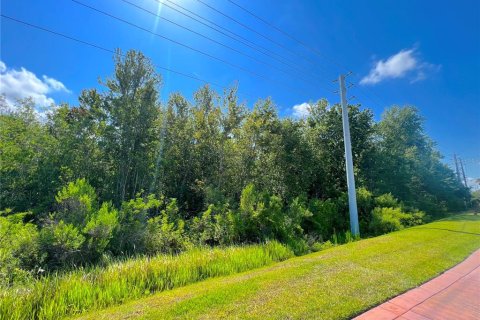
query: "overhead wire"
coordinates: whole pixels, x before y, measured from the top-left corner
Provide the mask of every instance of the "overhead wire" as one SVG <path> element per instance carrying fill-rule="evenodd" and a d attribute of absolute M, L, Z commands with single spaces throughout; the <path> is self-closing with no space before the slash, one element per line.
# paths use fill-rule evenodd
<path fill-rule="evenodd" d="M 325 78 L 319 77 L 314 73 L 293 61 L 257 43 L 252 41 L 233 31 L 220 25 L 215 22 L 204 17 L 181 5 L 170 0 L 152 0 L 164 6 L 205 26 L 229 38 L 239 42 L 250 48 L 255 50 L 299 72 L 302 72 L 319 81 L 326 81 Z"/>
<path fill-rule="evenodd" d="M 195 0 L 212 10 L 241 26 L 246 29 L 256 34 L 272 43 L 293 55 L 300 58 L 316 67 L 322 67 L 311 59 L 292 50 L 285 45 L 258 31 L 242 22 L 235 18 L 217 9 L 203 0 Z"/>
<path fill-rule="evenodd" d="M 275 56 L 282 59 L 287 60 L 286 58 L 273 51 L 246 38 L 241 35 L 222 26 L 196 13 L 181 5 L 169 0 L 152 0 L 162 5 L 205 26 L 236 41 L 242 42 L 243 44 L 268 56 L 273 58 Z M 180 8 L 181 10 L 177 9 Z"/>
<path fill-rule="evenodd" d="M 248 58 L 259 63 L 272 68 L 285 74 L 289 75 L 291 73 L 286 70 L 264 61 L 257 58 L 256 57 L 246 53 L 233 47 L 223 43 L 203 34 L 190 28 L 158 14 L 140 6 L 128 0 L 119 0 L 137 9 L 166 21 L 167 22 L 201 37 L 230 50 Z M 302 76 L 298 78 L 300 78 L 309 85 L 312 85 L 310 81 Z M 296 74 L 297 77 L 300 75 Z"/>
<path fill-rule="evenodd" d="M 344 72 L 351 71 L 347 67 L 334 59 L 324 54 L 320 51 L 314 48 L 303 41 L 295 37 L 289 33 L 276 26 L 272 23 L 263 18 L 235 1 L 231 0 L 226 0 L 229 2 L 263 23 L 280 33 L 306 48 L 320 57 L 335 65 Z M 387 104 L 381 99 L 375 94 L 376 97 L 375 100 L 371 95 L 366 93 L 360 86 L 356 86 L 359 90 L 363 92 L 373 103 L 379 104 L 379 102 L 376 98 L 377 98 L 380 99 L 380 104 Z M 352 81 L 347 81 L 348 84 L 355 85 Z M 352 72 L 352 75 L 359 77 L 357 73 Z M 205 2 L 201 0 L 196 0 L 203 3 Z M 374 94 L 373 90 L 369 90 L 373 94 Z"/>
<path fill-rule="evenodd" d="M 77 38 L 63 33 L 59 32 L 28 22 L 6 15 L 2 13 L 0 15 L 3 18 L 8 19 L 15 22 L 31 28 L 35 29 L 58 36 L 90 47 L 112 54 L 117 54 L 116 50 L 109 49 L 97 44 L 83 40 Z M 210 84 L 228 91 L 229 87 L 219 84 L 215 82 L 209 81 L 196 76 L 189 74 L 170 68 L 158 65 L 159 64 L 153 64 L 155 68 L 162 70 L 201 82 L 206 84 Z M 125 57 L 125 54 L 121 54 L 122 57 Z M 246 94 L 242 92 L 242 96 Z"/>
<path fill-rule="evenodd" d="M 248 73 L 258 78 L 260 78 L 269 82 L 275 83 L 288 89 L 293 91 L 302 92 L 302 91 L 274 79 L 270 78 L 241 66 L 201 50 L 195 48 L 191 46 L 176 40 L 150 30 L 124 19 L 107 12 L 91 6 L 77 0 L 71 0 L 71 1 L 84 7 L 91 10 L 109 17 L 113 19 L 140 30 L 156 36 L 163 39 L 208 57 L 240 70 L 246 73 Z"/>
<path fill-rule="evenodd" d="M 289 33 L 288 33 L 269 22 L 263 18 L 244 7 L 237 3 L 237 2 L 230 0 L 226 0 L 231 3 L 255 18 L 261 21 L 265 24 L 269 26 L 277 31 L 287 37 L 306 48 L 327 60 L 341 69 L 349 70 L 346 68 L 334 60 L 330 58 L 311 46 L 293 36 Z M 204 2 L 200 0 L 196 0 L 202 2 Z"/>

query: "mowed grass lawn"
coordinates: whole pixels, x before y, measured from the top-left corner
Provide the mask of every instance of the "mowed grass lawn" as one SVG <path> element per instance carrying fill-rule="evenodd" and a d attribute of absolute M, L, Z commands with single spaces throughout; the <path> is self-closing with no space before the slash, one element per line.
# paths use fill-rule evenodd
<path fill-rule="evenodd" d="M 263 268 L 230 276 L 212 279 L 155 295 L 116 307 L 84 315 L 81 319 L 176 319 L 180 318 L 195 319 L 348 319 L 365 310 L 424 282 L 434 277 L 463 260 L 480 246 L 480 216 L 462 215 L 393 233 L 340 246 L 316 253 L 298 257 Z"/>

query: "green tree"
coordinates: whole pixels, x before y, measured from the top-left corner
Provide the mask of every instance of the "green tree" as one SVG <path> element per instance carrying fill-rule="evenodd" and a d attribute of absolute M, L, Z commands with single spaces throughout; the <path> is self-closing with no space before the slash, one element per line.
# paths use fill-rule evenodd
<path fill-rule="evenodd" d="M 378 167 L 380 168 L 378 177 L 375 181 L 375 189 L 379 193 L 391 193 L 408 207 L 421 209 L 435 215 L 441 215 L 450 210 L 459 210 L 469 198 L 469 193 L 454 176 L 453 171 L 446 167 L 441 161 L 441 157 L 430 138 L 426 135 L 423 124 L 424 120 L 419 114 L 417 109 L 412 107 L 392 107 L 385 112 L 377 127 L 379 156 Z"/>
<path fill-rule="evenodd" d="M 313 154 L 312 171 L 314 182 L 310 191 L 310 194 L 316 197 L 323 198 L 338 197 L 341 193 L 346 191 L 346 184 L 345 163 L 342 120 L 341 109 L 339 105 L 330 106 L 326 100 L 321 100 L 312 106 L 311 113 L 307 120 L 307 137 Z M 354 171 L 357 181 L 357 185 L 361 186 L 368 183 L 372 166 L 372 158 L 374 155 L 373 132 L 373 116 L 370 110 L 366 110 L 360 111 L 359 106 L 348 106 L 350 125 L 353 161 L 354 165 Z"/>
<path fill-rule="evenodd" d="M 49 133 L 46 126 L 37 117 L 33 100 L 28 99 L 19 102 L 13 111 L 5 111 L 0 114 L 0 210 L 10 208 L 16 212 L 32 210 L 38 213 L 50 208 L 58 183 L 58 169 L 55 165 L 55 151 L 58 145 L 56 141 Z"/>
<path fill-rule="evenodd" d="M 123 55 L 119 50 L 115 57 L 115 69 L 114 76 L 106 80 L 105 84 L 109 91 L 104 95 L 105 102 L 101 104 L 106 120 L 105 137 L 106 141 L 105 150 L 114 172 L 113 180 L 115 188 L 114 201 L 118 206 L 123 200 L 133 198 L 137 192 L 149 188 L 152 182 L 156 155 L 159 147 L 159 140 L 158 119 L 160 112 L 158 101 L 158 87 L 160 83 L 160 76 L 156 74 L 155 70 L 149 59 L 139 52 L 132 50 Z"/>

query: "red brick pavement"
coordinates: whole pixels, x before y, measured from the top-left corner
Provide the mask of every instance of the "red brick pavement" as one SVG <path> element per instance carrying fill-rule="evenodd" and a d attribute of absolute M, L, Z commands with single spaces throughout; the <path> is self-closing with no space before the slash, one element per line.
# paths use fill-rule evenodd
<path fill-rule="evenodd" d="M 480 320 L 480 250 L 477 250 L 464 261 L 441 275 L 422 285 L 390 300 L 366 312 L 355 318 L 355 320 L 394 320 L 392 319 L 404 320 Z"/>

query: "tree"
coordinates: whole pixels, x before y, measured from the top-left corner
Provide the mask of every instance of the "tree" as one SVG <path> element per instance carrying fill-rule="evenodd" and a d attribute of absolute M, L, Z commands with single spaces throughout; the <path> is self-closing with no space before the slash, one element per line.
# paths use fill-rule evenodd
<path fill-rule="evenodd" d="M 55 151 L 58 146 L 57 141 L 50 135 L 46 126 L 37 117 L 33 100 L 27 99 L 18 102 L 13 111 L 7 111 L 0 114 L 0 210 L 9 208 L 16 212 L 26 211 L 31 209 L 37 213 L 51 209 L 51 205 L 55 191 L 59 184 L 57 180 L 59 169 L 55 164 L 56 156 Z"/>
<path fill-rule="evenodd" d="M 115 76 L 107 80 L 105 84 L 109 91 L 104 95 L 105 103 L 100 104 L 106 116 L 105 145 L 107 156 L 112 166 L 114 173 L 113 177 L 115 185 L 114 201 L 118 206 L 123 200 L 133 198 L 137 192 L 149 187 L 152 182 L 156 155 L 159 145 L 158 117 L 160 113 L 158 103 L 158 86 L 161 81 L 149 59 L 141 53 L 132 50 L 123 55 L 119 50 L 115 57 Z"/>
<path fill-rule="evenodd" d="M 171 198 L 176 198 L 181 208 L 185 211 L 190 211 L 197 206 L 198 199 L 198 195 L 192 192 L 195 185 L 196 173 L 195 161 L 194 136 L 194 127 L 192 119 L 192 108 L 186 99 L 179 94 L 172 94 L 169 99 L 166 110 L 162 114 L 164 135 L 162 135 L 162 153 L 159 157 L 159 164 L 158 187 L 162 194 Z"/>
<path fill-rule="evenodd" d="M 393 107 L 385 112 L 377 127 L 379 158 L 378 164 L 380 169 L 378 177 L 375 181 L 375 190 L 379 193 L 391 193 L 408 207 L 423 210 L 431 214 L 440 216 L 450 210 L 459 210 L 469 198 L 469 193 L 455 177 L 453 171 L 441 163 L 441 157 L 434 144 L 425 133 L 423 124 L 424 120 L 419 114 L 417 109 L 412 107 Z"/>
<path fill-rule="evenodd" d="M 307 120 L 307 137 L 313 156 L 312 166 L 313 166 L 312 174 L 314 182 L 309 193 L 315 197 L 324 198 L 337 197 L 346 190 L 346 185 L 345 162 L 341 108 L 339 105 L 330 106 L 326 100 L 321 100 L 312 106 L 312 110 L 310 115 Z M 355 176 L 358 182 L 358 187 L 368 183 L 369 179 L 368 171 L 373 168 L 370 164 L 372 160 L 374 146 L 373 135 L 373 116 L 370 110 L 366 110 L 360 111 L 359 106 L 348 106 L 350 125 L 352 149 Z"/>
<path fill-rule="evenodd" d="M 105 114 L 102 109 L 103 97 L 94 89 L 90 90 L 83 90 L 79 98 L 79 106 L 71 106 L 64 104 L 58 107 L 51 116 L 50 120 L 47 124 L 50 135 L 55 138 L 58 147 L 55 151 L 56 161 L 55 165 L 59 168 L 59 181 L 62 185 L 80 178 L 86 178 L 90 183 L 104 199 L 112 199 L 112 186 L 108 184 L 112 174 L 112 168 L 107 161 L 105 150 L 105 131 L 107 124 Z"/>

